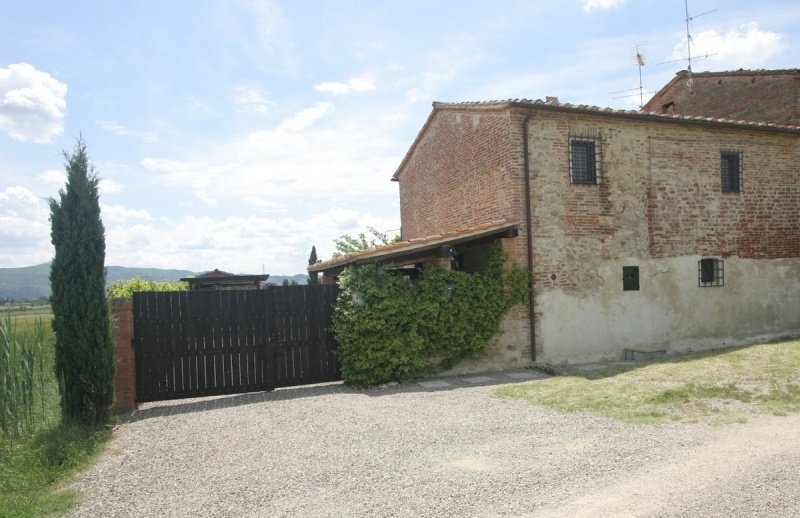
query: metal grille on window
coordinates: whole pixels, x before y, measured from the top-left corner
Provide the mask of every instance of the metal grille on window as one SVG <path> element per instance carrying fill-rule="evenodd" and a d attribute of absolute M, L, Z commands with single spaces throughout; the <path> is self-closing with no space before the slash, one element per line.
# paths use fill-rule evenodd
<path fill-rule="evenodd" d="M 698 287 L 713 287 L 724 286 L 724 261 L 716 258 L 703 258 L 698 263 Z"/>
<path fill-rule="evenodd" d="M 721 174 L 722 192 L 741 192 L 742 188 L 741 176 L 742 154 L 740 151 L 721 151 Z"/>
<path fill-rule="evenodd" d="M 595 141 L 589 140 L 571 140 L 570 144 L 571 170 L 571 177 L 572 183 L 579 184 L 597 184 L 597 160 L 596 145 Z"/>

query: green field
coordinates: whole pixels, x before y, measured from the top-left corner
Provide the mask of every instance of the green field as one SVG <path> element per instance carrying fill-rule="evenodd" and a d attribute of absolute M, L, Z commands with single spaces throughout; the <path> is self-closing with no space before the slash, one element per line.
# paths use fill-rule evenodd
<path fill-rule="evenodd" d="M 496 396 L 514 397 L 563 412 L 590 412 L 625 421 L 651 423 L 707 421 L 716 424 L 746 421 L 749 416 L 760 414 L 784 415 L 800 411 L 800 341 L 789 341 L 722 350 L 575 375 L 556 377 L 530 384 L 497 389 Z"/>

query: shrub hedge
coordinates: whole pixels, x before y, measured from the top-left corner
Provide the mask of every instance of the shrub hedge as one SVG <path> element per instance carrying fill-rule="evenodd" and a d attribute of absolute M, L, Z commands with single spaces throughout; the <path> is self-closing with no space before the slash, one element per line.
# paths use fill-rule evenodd
<path fill-rule="evenodd" d="M 390 272 L 380 274 L 374 265 L 350 266 L 340 276 L 340 293 L 334 313 L 334 333 L 339 345 L 338 353 L 345 381 L 355 386 L 365 386 L 390 381 L 404 381 L 439 370 L 450 368 L 461 360 L 480 356 L 491 338 L 498 332 L 502 318 L 513 305 L 526 302 L 528 295 L 528 274 L 526 269 L 505 267 L 507 257 L 498 243 L 492 250 L 492 255 L 486 271 L 477 273 L 439 269 L 424 272 L 417 280 Z"/>

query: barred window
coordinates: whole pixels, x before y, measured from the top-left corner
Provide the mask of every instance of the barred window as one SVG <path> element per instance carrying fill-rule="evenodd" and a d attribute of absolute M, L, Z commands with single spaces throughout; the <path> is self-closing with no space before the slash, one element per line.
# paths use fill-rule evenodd
<path fill-rule="evenodd" d="M 724 286 L 724 261 L 716 258 L 703 258 L 698 263 L 698 287 L 713 287 Z"/>
<path fill-rule="evenodd" d="M 721 151 L 721 178 L 722 192 L 741 192 L 742 188 L 741 181 L 742 171 L 741 169 L 742 155 L 741 151 Z"/>
<path fill-rule="evenodd" d="M 570 141 L 570 164 L 571 182 L 574 184 L 597 184 L 599 176 L 598 172 L 597 143 L 595 140 L 574 139 Z"/>

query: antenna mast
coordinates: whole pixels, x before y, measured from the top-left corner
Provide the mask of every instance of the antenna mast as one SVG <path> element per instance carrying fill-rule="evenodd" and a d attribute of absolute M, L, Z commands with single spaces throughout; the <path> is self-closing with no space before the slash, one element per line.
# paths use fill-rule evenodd
<path fill-rule="evenodd" d="M 643 90 L 642 73 L 642 69 L 645 64 L 645 59 L 644 54 L 640 51 L 638 46 L 637 46 L 635 55 L 635 59 L 638 66 L 639 72 L 639 89 L 640 103 L 639 108 L 642 109 L 644 105 L 643 100 Z"/>
<path fill-rule="evenodd" d="M 687 43 L 687 56 L 686 61 L 689 63 L 687 68 L 688 74 L 687 86 L 689 89 L 691 94 L 694 94 L 692 72 L 692 59 L 691 48 L 693 41 L 691 33 L 690 22 L 699 17 L 717 11 L 717 9 L 711 10 L 695 16 L 690 16 L 688 8 L 688 0 L 684 0 L 685 6 L 685 19 Z M 703 57 L 708 58 L 711 54 L 707 54 Z"/>
<path fill-rule="evenodd" d="M 617 97 L 613 97 L 613 99 L 617 99 L 630 98 L 638 95 L 640 99 L 639 109 L 642 109 L 644 105 L 643 98 L 644 91 L 643 87 L 642 70 L 646 63 L 645 55 L 638 45 L 633 56 L 635 64 L 638 66 L 639 72 L 639 84 L 638 88 L 626 90 L 611 92 L 612 95 L 617 94 L 624 94 Z M 655 92 L 648 92 L 649 94 Z"/>
<path fill-rule="evenodd" d="M 685 0 L 685 18 L 687 41 L 687 55 L 688 67 L 689 79 L 691 82 L 692 66 L 691 47 L 692 39 L 690 29 L 690 18 L 688 10 L 688 0 Z"/>

